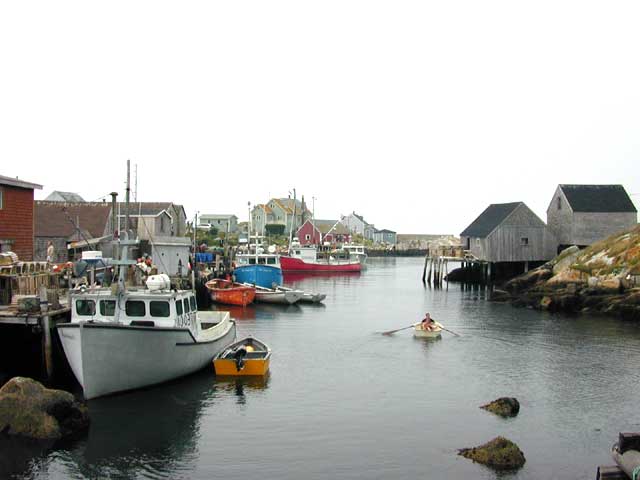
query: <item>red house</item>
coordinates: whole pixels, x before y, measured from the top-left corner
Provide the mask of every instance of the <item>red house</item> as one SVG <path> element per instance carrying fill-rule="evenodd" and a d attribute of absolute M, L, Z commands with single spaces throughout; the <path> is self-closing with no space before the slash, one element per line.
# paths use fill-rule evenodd
<path fill-rule="evenodd" d="M 18 179 L 0 175 L 0 252 L 12 251 L 17 254 L 20 260 L 32 262 L 34 253 L 34 189 L 42 189 L 42 185 L 26 182 Z"/>
<path fill-rule="evenodd" d="M 314 244 L 319 245 L 327 242 L 332 244 L 339 243 L 349 243 L 351 240 L 351 232 L 341 223 L 337 220 L 308 220 L 298 229 L 296 234 L 299 240 L 301 245 L 305 245 Z"/>

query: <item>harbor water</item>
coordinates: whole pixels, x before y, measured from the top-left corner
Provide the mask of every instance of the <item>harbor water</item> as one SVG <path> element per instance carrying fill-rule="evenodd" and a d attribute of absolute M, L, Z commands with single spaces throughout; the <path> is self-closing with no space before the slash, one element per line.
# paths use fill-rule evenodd
<path fill-rule="evenodd" d="M 518 443 L 528 461 L 522 469 L 499 477 L 518 479 L 593 479 L 598 464 L 611 464 L 609 450 L 619 431 L 640 431 L 638 354 L 640 343 L 640 326 L 605 317 L 556 315 L 487 302 L 484 289 L 464 289 L 458 284 L 444 285 L 442 289 L 425 288 L 421 282 L 422 258 L 369 259 L 369 268 L 361 274 L 285 278 L 285 284 L 328 294 L 323 305 L 256 305 L 232 310 L 240 336 L 255 335 L 273 348 L 270 376 L 264 379 L 217 379 L 210 370 L 154 388 L 89 401 L 92 424 L 87 437 L 48 449 L 16 445 L 0 445 L 0 478 L 66 479 L 71 478 L 269 479 L 337 479 L 496 478 L 496 473 L 457 455 L 457 449 L 479 445 L 500 434 Z M 385 337 L 378 332 L 409 326 L 427 313 L 461 336 L 457 337 L 444 331 L 441 339 L 414 339 L 410 328 Z M 499 396 L 514 396 L 522 403 L 518 417 L 505 420 L 478 408 Z"/>

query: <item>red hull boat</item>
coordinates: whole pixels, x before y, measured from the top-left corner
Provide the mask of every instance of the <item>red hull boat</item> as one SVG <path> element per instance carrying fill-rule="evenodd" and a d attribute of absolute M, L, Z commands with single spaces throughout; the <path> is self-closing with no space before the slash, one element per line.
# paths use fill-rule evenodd
<path fill-rule="evenodd" d="M 282 256 L 280 259 L 281 268 L 283 272 L 361 272 L 361 265 L 359 261 L 339 260 L 333 260 L 329 258 L 315 260 Z"/>
<path fill-rule="evenodd" d="M 256 291 L 254 287 L 236 283 L 227 280 L 219 279 L 209 280 L 205 285 L 209 291 L 211 298 L 213 302 L 232 305 L 245 306 L 253 302 L 255 297 Z"/>

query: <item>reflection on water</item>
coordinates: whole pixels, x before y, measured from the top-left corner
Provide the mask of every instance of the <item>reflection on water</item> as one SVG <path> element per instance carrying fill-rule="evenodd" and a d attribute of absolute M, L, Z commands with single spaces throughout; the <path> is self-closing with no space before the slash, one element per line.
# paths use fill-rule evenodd
<path fill-rule="evenodd" d="M 325 306 L 301 305 L 293 309 L 255 305 L 240 309 L 228 308 L 238 320 L 238 337 L 251 334 L 266 342 L 274 350 L 268 378 L 215 378 L 210 371 L 171 384 L 90 402 L 91 430 L 87 438 L 65 447 L 28 454 L 16 454 L 17 469 L 26 469 L 26 478 L 171 478 L 243 480 L 253 476 L 283 480 L 339 478 L 343 479 L 496 478 L 495 474 L 456 455 L 457 448 L 475 446 L 501 434 L 519 443 L 528 461 L 523 469 L 508 476 L 517 480 L 549 478 L 565 480 L 592 477 L 598 464 L 610 463 L 608 452 L 619 431 L 638 429 L 637 399 L 640 394 L 640 371 L 637 367 L 640 326 L 600 316 L 564 316 L 485 302 L 486 290 L 451 284 L 448 290 L 424 289 L 421 281 L 422 259 L 371 259 L 367 271 L 358 276 L 310 276 L 287 281 L 290 286 L 328 294 Z M 415 338 L 408 329 L 387 337 L 378 333 L 419 322 L 426 311 L 460 337 L 444 332 L 439 339 Z M 506 422 L 477 407 L 500 396 L 515 396 L 521 403 L 520 415 Z"/>

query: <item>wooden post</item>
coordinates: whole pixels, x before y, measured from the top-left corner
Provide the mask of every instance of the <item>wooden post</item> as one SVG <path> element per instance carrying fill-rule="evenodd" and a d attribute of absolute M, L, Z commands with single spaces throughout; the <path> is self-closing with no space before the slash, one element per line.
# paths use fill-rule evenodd
<path fill-rule="evenodd" d="M 524 271 L 526 274 L 529 270 L 529 263 L 530 262 L 526 261 L 524 263 Z"/>
<path fill-rule="evenodd" d="M 425 283 L 426 283 L 426 274 L 427 270 L 428 256 L 425 255 L 424 268 L 423 267 L 422 282 Z"/>
<path fill-rule="evenodd" d="M 429 284 L 431 284 L 431 280 L 433 263 L 433 259 L 431 256 L 429 259 L 429 266 L 427 278 Z"/>
<path fill-rule="evenodd" d="M 487 281 L 490 282 L 491 282 L 492 269 L 491 268 L 491 263 L 487 263 Z"/>
<path fill-rule="evenodd" d="M 50 318 L 48 314 L 48 303 L 46 286 L 42 285 L 39 290 L 40 309 L 42 316 L 42 324 L 43 334 L 42 338 L 43 344 L 43 354 L 44 366 L 47 380 L 51 381 L 53 377 L 53 366 L 52 341 L 50 323 Z"/>

